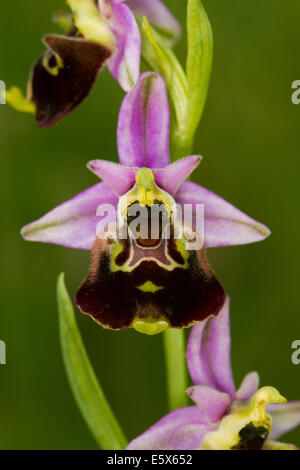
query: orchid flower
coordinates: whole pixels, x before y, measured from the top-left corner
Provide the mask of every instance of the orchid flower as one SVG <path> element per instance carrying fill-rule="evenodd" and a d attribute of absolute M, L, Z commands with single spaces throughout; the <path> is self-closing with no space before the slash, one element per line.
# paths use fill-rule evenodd
<path fill-rule="evenodd" d="M 194 326 L 189 337 L 187 352 L 187 359 L 190 375 L 195 385 L 189 388 L 187 392 L 196 405 L 178 409 L 168 414 L 140 436 L 133 440 L 128 446 L 127 450 L 140 450 L 144 449 L 165 450 L 291 450 L 296 448 L 292 445 L 273 441 L 300 424 L 300 401 L 287 403 L 275 388 L 266 386 L 258 389 L 259 379 L 257 372 L 251 372 L 245 377 L 237 391 L 232 376 L 230 356 L 230 348 L 229 299 L 227 298 L 224 306 L 218 316 L 207 320 Z"/>
<path fill-rule="evenodd" d="M 89 163 L 88 168 L 103 180 L 50 212 L 38 220 L 24 227 L 21 233 L 26 240 L 58 244 L 72 248 L 92 250 L 92 260 L 89 275 L 76 295 L 76 305 L 105 328 L 120 329 L 132 327 L 144 333 L 153 334 L 163 330 L 169 326 L 179 328 L 191 325 L 219 312 L 225 301 L 224 291 L 208 264 L 205 252 L 205 247 L 226 246 L 255 242 L 264 239 L 270 232 L 265 226 L 255 221 L 212 192 L 194 183 L 185 180 L 199 163 L 202 157 L 191 156 L 170 164 L 169 144 L 170 114 L 166 86 L 161 76 L 153 71 L 142 74 L 136 88 L 125 96 L 120 112 L 118 126 L 118 149 L 120 165 L 108 161 L 96 160 Z M 164 226 L 159 219 L 157 236 L 150 237 L 146 235 L 133 236 L 129 224 L 133 207 L 146 211 L 145 217 L 152 224 L 150 211 L 156 206 L 163 211 L 167 222 L 171 220 L 167 237 Z M 197 249 L 187 249 L 189 229 L 193 226 L 199 204 L 204 210 L 204 243 Z M 191 219 L 187 218 L 187 231 L 183 230 L 181 236 L 176 238 L 173 231 L 178 228 L 177 213 L 187 205 L 191 208 Z M 116 229 L 116 214 L 125 233 L 125 238 Z"/>
<path fill-rule="evenodd" d="M 48 127 L 52 125 L 75 109 L 89 94 L 102 67 L 106 64 L 110 72 L 126 92 L 133 89 L 139 77 L 141 49 L 141 38 L 138 26 L 135 19 L 134 12 L 148 17 L 149 21 L 171 41 L 177 38 L 180 34 L 180 25 L 160 0 L 67 0 L 73 14 L 57 13 L 53 19 L 66 30 L 67 36 L 54 34 L 46 35 L 43 40 L 47 49 L 35 64 L 29 78 L 27 99 L 24 98 L 20 90 L 15 86 L 6 92 L 6 101 L 19 111 L 30 112 L 35 114 L 37 122 L 40 127 Z"/>

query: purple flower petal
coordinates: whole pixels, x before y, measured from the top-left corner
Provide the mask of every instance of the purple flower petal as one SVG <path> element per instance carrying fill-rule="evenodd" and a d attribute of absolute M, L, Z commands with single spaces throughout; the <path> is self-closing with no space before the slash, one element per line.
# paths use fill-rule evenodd
<path fill-rule="evenodd" d="M 141 75 L 135 89 L 126 95 L 123 101 L 119 115 L 118 130 L 118 146 L 120 163 L 125 166 L 156 168 L 162 168 L 168 165 L 170 161 L 169 148 L 170 115 L 167 92 L 165 83 L 161 76 L 154 72 L 148 72 Z"/>
<path fill-rule="evenodd" d="M 151 23 L 161 32 L 166 36 L 172 40 L 176 39 L 180 36 L 181 32 L 181 26 L 178 22 L 166 7 L 160 0 L 127 0 L 127 5 L 137 13 L 142 16 L 146 16 Z"/>
<path fill-rule="evenodd" d="M 131 91 L 135 86 L 138 80 L 140 68 L 141 46 L 141 37 L 134 15 L 128 7 L 120 2 L 119 2 L 112 5 L 112 17 L 109 21 L 109 25 L 116 39 L 116 50 L 114 54 L 107 62 L 108 67 L 112 75 L 120 84 L 123 89 L 127 92 Z"/>
<path fill-rule="evenodd" d="M 57 207 L 38 220 L 24 227 L 21 232 L 24 238 L 29 241 L 35 241 L 56 244 L 72 248 L 91 250 L 95 239 L 97 225 L 101 219 L 96 215 L 96 211 L 99 205 L 107 203 L 113 205 L 117 205 L 118 199 L 109 187 L 104 183 L 99 183 L 95 185 L 79 194 L 70 200 Z"/>
<path fill-rule="evenodd" d="M 262 240 L 270 234 L 270 230 L 264 225 L 256 221 L 245 214 L 223 199 L 212 192 L 194 183 L 186 181 L 181 186 L 176 195 L 177 201 L 181 204 L 204 204 L 205 218 L 205 244 L 207 247 L 228 246 L 252 243 Z"/>
<path fill-rule="evenodd" d="M 229 313 L 229 298 L 227 298 L 223 308 L 217 316 L 197 324 L 193 327 L 188 341 L 187 352 L 187 358 L 189 371 L 195 385 L 205 385 L 219 391 L 227 393 L 234 399 L 235 393 L 235 388 L 232 375 L 230 356 L 231 343 L 230 336 Z"/>
<path fill-rule="evenodd" d="M 154 170 L 155 178 L 157 184 L 171 195 L 175 193 L 184 181 L 193 171 L 199 164 L 202 158 L 201 156 L 192 156 L 183 158 L 172 164 L 162 169 Z"/>
<path fill-rule="evenodd" d="M 115 5 L 120 3 L 124 3 L 126 2 L 127 4 L 127 0 L 103 0 L 110 4 Z M 101 3 L 101 0 L 100 1 Z"/>
<path fill-rule="evenodd" d="M 247 400 L 255 394 L 258 389 L 259 383 L 259 377 L 258 373 L 254 371 L 246 375 L 242 382 L 242 383 L 236 393 L 236 399 L 239 400 Z"/>
<path fill-rule="evenodd" d="M 278 438 L 284 434 L 288 432 L 300 424 L 300 401 L 296 401 L 283 404 L 273 404 L 269 406 L 267 410 L 272 417 L 272 427 L 271 432 L 269 437 L 273 440 Z"/>
<path fill-rule="evenodd" d="M 110 186 L 113 191 L 119 196 L 125 194 L 135 183 L 135 173 L 134 169 L 122 166 L 115 163 L 103 160 L 95 160 L 88 163 L 88 168 L 106 183 Z"/>
<path fill-rule="evenodd" d="M 212 428 L 207 422 L 202 412 L 196 406 L 192 406 L 178 409 L 168 414 L 138 437 L 129 443 L 126 450 L 188 450 L 197 449 L 200 445 L 205 435 Z"/>
<path fill-rule="evenodd" d="M 231 397 L 226 393 L 220 392 L 212 388 L 205 386 L 200 385 L 196 385 L 189 388 L 187 391 L 191 399 L 195 402 L 199 409 L 203 412 L 210 422 L 215 423 L 221 420 L 229 407 L 231 403 Z"/>

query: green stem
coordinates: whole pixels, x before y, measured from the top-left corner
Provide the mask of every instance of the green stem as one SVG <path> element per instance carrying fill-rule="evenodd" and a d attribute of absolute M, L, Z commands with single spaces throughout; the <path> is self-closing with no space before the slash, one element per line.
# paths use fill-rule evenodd
<path fill-rule="evenodd" d="M 188 401 L 186 393 L 187 385 L 186 355 L 185 350 L 185 346 L 184 329 L 168 329 L 163 333 L 164 337 L 164 345 L 166 361 L 167 377 L 167 385 L 169 409 L 173 410 L 187 405 Z"/>
<path fill-rule="evenodd" d="M 188 53 L 185 73 L 179 61 L 173 52 L 155 29 L 151 27 L 146 18 L 138 18 L 142 37 L 143 49 L 142 53 L 144 59 L 152 69 L 160 73 L 165 80 L 173 109 L 172 138 L 172 162 L 191 154 L 195 133 L 201 119 L 206 100 L 210 78 L 213 52 L 213 40 L 211 26 L 201 0 L 187 0 L 187 27 Z M 171 410 L 188 405 L 186 392 L 187 384 L 184 330 L 167 329 L 164 333 L 164 342 L 167 372 L 167 381 L 169 405 Z"/>

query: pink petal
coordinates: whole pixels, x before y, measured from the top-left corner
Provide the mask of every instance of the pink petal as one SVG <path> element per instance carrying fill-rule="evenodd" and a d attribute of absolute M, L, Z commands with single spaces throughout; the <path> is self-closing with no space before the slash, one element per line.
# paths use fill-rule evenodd
<path fill-rule="evenodd" d="M 170 115 L 167 92 L 165 83 L 161 76 L 154 72 L 148 72 L 141 75 L 135 89 L 126 95 L 123 101 L 119 115 L 118 130 L 118 147 L 120 163 L 125 166 L 136 167 L 163 168 L 170 163 L 169 148 Z"/>
<path fill-rule="evenodd" d="M 202 412 L 195 406 L 180 408 L 170 413 L 163 418 L 138 437 L 129 443 L 126 450 L 191 450 L 199 447 L 206 433 L 209 432 L 210 427 L 206 421 Z"/>
<path fill-rule="evenodd" d="M 140 69 L 141 45 L 141 36 L 134 16 L 130 9 L 126 5 L 121 2 L 119 2 L 112 5 L 113 16 L 109 24 L 117 42 L 116 51 L 112 57 L 107 62 L 108 67 L 112 75 L 120 84 L 123 89 L 127 92 L 133 90 L 138 80 Z"/>
<path fill-rule="evenodd" d="M 193 327 L 188 341 L 187 354 L 188 366 L 190 374 L 195 385 L 204 385 L 229 394 L 233 399 L 235 395 L 235 388 L 232 375 L 230 355 L 231 344 L 229 318 L 229 299 L 228 297 L 221 311 L 217 316 L 197 324 Z"/>
<path fill-rule="evenodd" d="M 149 22 L 153 24 L 159 31 L 163 33 L 173 41 L 175 38 L 175 40 L 180 36 L 181 32 L 181 25 L 174 17 L 166 7 L 160 0 L 127 0 L 127 5 L 140 15 L 148 18 Z"/>
<path fill-rule="evenodd" d="M 259 383 L 259 377 L 258 373 L 254 371 L 246 375 L 242 382 L 242 383 L 236 393 L 236 399 L 239 400 L 247 400 L 255 394 L 258 389 Z"/>
<path fill-rule="evenodd" d="M 300 401 L 296 401 L 283 404 L 273 404 L 268 407 L 267 411 L 271 414 L 272 418 L 272 427 L 270 435 L 270 439 L 274 440 L 280 438 L 284 434 L 290 431 L 299 425 L 300 425 Z"/>
<path fill-rule="evenodd" d="M 194 183 L 185 181 L 179 189 L 176 195 L 177 202 L 181 204 L 204 204 L 205 218 L 205 244 L 207 247 L 228 246 L 252 243 L 265 239 L 270 234 L 270 230 L 264 225 L 256 221 L 245 214 L 223 199 L 212 192 Z"/>
<path fill-rule="evenodd" d="M 135 184 L 135 173 L 134 169 L 122 166 L 115 163 L 103 160 L 95 160 L 88 163 L 88 168 L 100 178 L 108 185 L 110 186 L 114 193 L 120 196 L 128 192 L 131 187 Z"/>
<path fill-rule="evenodd" d="M 104 183 L 99 183 L 84 191 L 73 198 L 57 207 L 36 221 L 24 227 L 21 232 L 24 238 L 29 241 L 35 241 L 47 243 L 51 243 L 73 248 L 91 250 L 95 239 L 97 225 L 101 219 L 96 214 L 96 210 L 100 204 L 108 204 L 117 205 L 118 199 L 109 187 Z"/>
<path fill-rule="evenodd" d="M 229 407 L 231 403 L 231 397 L 226 393 L 220 392 L 212 388 L 205 386 L 200 385 L 196 385 L 189 388 L 187 392 L 192 400 L 195 402 L 198 407 L 205 415 L 209 421 L 215 423 L 221 420 Z"/>
<path fill-rule="evenodd" d="M 158 169 L 154 170 L 155 178 L 157 184 L 166 191 L 170 194 L 173 195 L 184 181 L 193 171 L 199 164 L 202 158 L 201 156 L 192 156 L 183 158 L 172 164 L 162 169 Z"/>

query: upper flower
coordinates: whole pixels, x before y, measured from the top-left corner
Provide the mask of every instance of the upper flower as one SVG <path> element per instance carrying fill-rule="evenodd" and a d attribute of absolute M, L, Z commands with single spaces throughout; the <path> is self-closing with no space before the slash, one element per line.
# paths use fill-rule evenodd
<path fill-rule="evenodd" d="M 149 21 L 162 32 L 171 42 L 180 35 L 180 25 L 160 0 L 66 0 L 72 11 L 71 15 L 64 13 L 55 14 L 54 20 L 66 30 L 67 36 L 53 34 L 43 37 L 47 49 L 33 67 L 28 84 L 28 95 L 26 100 L 19 89 L 14 87 L 6 93 L 6 101 L 20 111 L 33 112 L 40 127 L 47 127 L 52 125 L 75 109 L 89 93 L 102 67 L 106 64 L 114 78 L 118 81 L 123 89 L 127 92 L 133 89 L 139 77 L 141 49 L 141 39 L 139 29 L 133 12 L 148 17 Z"/>
<path fill-rule="evenodd" d="M 293 445 L 285 444 L 273 441 L 300 424 L 300 402 L 285 403 L 286 399 L 282 397 L 274 387 L 263 387 L 258 389 L 259 376 L 256 372 L 248 373 L 237 391 L 233 381 L 231 366 L 230 352 L 229 298 L 223 308 L 217 317 L 208 319 L 194 326 L 188 340 L 187 356 L 189 371 L 195 385 L 189 388 L 187 392 L 196 405 L 176 410 L 170 413 L 128 445 L 127 449 L 132 450 L 150 449 L 165 450 L 253 450 L 270 449 L 275 450 L 296 449 Z"/>
<path fill-rule="evenodd" d="M 77 295 L 76 302 L 82 311 L 89 314 L 103 326 L 116 329 L 132 326 L 141 331 L 154 333 L 170 326 L 185 327 L 218 313 L 222 307 L 225 299 L 224 291 L 210 268 L 205 255 L 205 247 L 231 245 L 255 242 L 266 237 L 270 232 L 265 226 L 255 221 L 213 193 L 191 182 L 185 180 L 202 159 L 198 156 L 191 156 L 170 165 L 169 144 L 170 116 L 167 93 L 163 79 L 156 73 L 150 72 L 142 75 L 135 89 L 126 96 L 121 107 L 118 126 L 118 146 L 120 165 L 110 162 L 98 160 L 90 162 L 87 166 L 104 181 L 99 183 L 58 207 L 37 221 L 23 228 L 22 233 L 26 240 L 54 243 L 74 248 L 93 249 L 90 273 Z M 137 221 L 135 210 L 143 212 L 148 231 L 133 236 L 132 226 Z M 189 235 L 200 238 L 200 246 L 189 248 Z M 163 219 L 154 222 L 153 209 L 161 212 Z M 204 231 L 202 216 L 198 235 L 199 209 L 204 209 Z M 184 213 L 184 221 L 178 217 L 179 213 Z M 152 236 L 152 229 L 156 229 L 156 235 Z M 186 214 L 186 205 L 191 210 Z"/>

